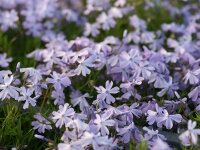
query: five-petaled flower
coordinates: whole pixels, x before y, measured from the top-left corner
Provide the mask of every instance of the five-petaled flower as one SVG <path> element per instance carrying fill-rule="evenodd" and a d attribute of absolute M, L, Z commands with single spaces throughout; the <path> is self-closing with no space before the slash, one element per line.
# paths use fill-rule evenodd
<path fill-rule="evenodd" d="M 99 94 L 97 95 L 97 99 L 104 100 L 106 99 L 107 104 L 110 104 L 115 102 L 115 98 L 110 94 L 115 94 L 119 92 L 119 88 L 117 87 L 112 88 L 113 84 L 113 82 L 106 81 L 106 88 L 102 87 L 104 86 L 96 87 L 95 87 L 97 91 Z"/>

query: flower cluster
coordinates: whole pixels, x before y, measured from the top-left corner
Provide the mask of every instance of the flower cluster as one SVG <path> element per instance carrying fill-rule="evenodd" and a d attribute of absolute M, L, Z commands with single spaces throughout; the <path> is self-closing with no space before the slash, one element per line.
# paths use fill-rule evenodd
<path fill-rule="evenodd" d="M 67 22 L 74 22 L 79 23 L 80 21 L 80 11 L 75 11 L 77 3 L 80 3 L 79 8 L 83 7 L 79 0 L 72 1 L 66 2 L 63 0 L 60 1 L 56 0 L 43 0 L 45 1 L 37 0 L 28 0 L 30 1 L 22 0 L 13 0 L 9 1 L 5 0 L 1 0 L 0 3 L 0 14 L 1 12 L 0 18 L 1 16 L 0 24 L 1 30 L 6 31 L 9 29 L 20 28 L 21 25 L 26 31 L 26 35 L 34 35 L 32 36 L 37 37 L 41 36 L 43 41 L 49 41 L 58 37 L 63 37 L 64 35 L 54 30 L 55 26 L 59 27 L 62 21 L 63 20 Z"/>

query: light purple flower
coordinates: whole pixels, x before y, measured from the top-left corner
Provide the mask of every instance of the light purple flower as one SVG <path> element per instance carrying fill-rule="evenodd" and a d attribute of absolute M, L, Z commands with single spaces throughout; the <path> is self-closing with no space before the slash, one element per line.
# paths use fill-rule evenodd
<path fill-rule="evenodd" d="M 1 28 L 3 31 L 7 31 L 9 27 L 10 28 L 15 28 L 17 27 L 16 23 L 18 20 L 19 19 L 18 16 L 17 12 L 13 9 L 14 10 L 1 12 L 1 16 L 0 14 L 1 19 L 0 20 Z"/>
<path fill-rule="evenodd" d="M 34 115 L 34 118 L 38 120 L 37 121 L 33 121 L 32 124 L 33 127 L 34 125 L 33 129 L 38 129 L 39 134 L 40 133 L 44 133 L 46 128 L 48 130 L 52 129 L 52 128 L 49 121 L 47 121 L 43 116 L 42 117 L 40 113 L 36 113 L 38 114 Z"/>
<path fill-rule="evenodd" d="M 62 104 L 63 106 L 64 102 L 65 96 L 62 90 L 58 90 L 60 91 L 52 91 L 51 97 L 54 98 L 55 98 L 54 105 L 58 104 L 61 105 Z"/>
<path fill-rule="evenodd" d="M 25 87 L 21 87 L 20 92 L 21 95 L 23 95 L 19 97 L 18 100 L 21 101 L 25 101 L 25 104 L 23 105 L 23 109 L 25 109 L 29 107 L 29 102 L 32 106 L 36 106 L 36 100 L 37 98 L 38 100 L 39 96 L 37 96 L 33 98 L 30 96 L 33 94 L 33 90 L 29 88 L 27 90 Z"/>
<path fill-rule="evenodd" d="M 199 82 L 199 78 L 197 77 L 200 73 L 200 69 L 199 69 L 192 71 L 188 70 L 188 71 L 184 77 L 183 79 L 185 80 L 184 83 L 187 84 L 189 80 L 190 85 L 191 84 L 197 84 Z"/>
<path fill-rule="evenodd" d="M 129 108 L 131 113 L 137 117 L 140 118 L 141 114 L 142 116 L 142 111 L 138 108 L 136 108 L 140 105 L 137 103 L 133 103 Z"/>
<path fill-rule="evenodd" d="M 71 120 L 69 124 L 69 127 L 74 129 L 75 131 L 75 135 L 77 132 L 82 135 L 83 132 L 88 131 L 89 131 L 89 125 L 86 123 L 82 121 L 78 118 Z"/>
<path fill-rule="evenodd" d="M 33 68 L 20 68 L 20 72 L 24 72 L 25 74 L 24 73 L 24 78 L 27 78 L 29 76 L 35 78 L 35 82 L 36 81 L 42 80 L 42 77 L 39 71 Z"/>
<path fill-rule="evenodd" d="M 90 67 L 94 67 L 94 63 L 96 59 L 97 58 L 90 56 L 92 57 L 85 59 L 83 56 L 82 59 L 78 60 L 77 60 L 79 64 L 78 67 L 73 71 L 78 75 L 80 75 L 82 73 L 83 76 L 87 76 L 85 75 L 90 74 L 91 70 L 87 68 Z"/>
<path fill-rule="evenodd" d="M 164 86 L 162 90 L 157 93 L 158 96 L 161 97 L 166 93 L 167 93 L 170 98 L 174 98 L 174 91 L 179 89 L 177 84 L 173 84 L 172 82 L 172 78 L 170 75 L 169 80 L 169 81 L 164 83 Z"/>
<path fill-rule="evenodd" d="M 138 30 L 145 30 L 147 26 L 145 21 L 143 20 L 138 18 L 137 15 L 134 15 L 129 18 L 130 20 L 130 24 Z"/>
<path fill-rule="evenodd" d="M 0 98 L 3 100 L 8 96 L 10 96 L 15 99 L 17 99 L 19 95 L 18 90 L 19 92 L 19 88 L 15 87 L 11 85 L 13 81 L 13 75 L 10 76 L 10 78 L 7 74 L 5 77 L 4 75 L 4 83 L 2 84 L 0 84 L 0 90 L 1 90 L 0 94 Z"/>
<path fill-rule="evenodd" d="M 11 56 L 10 58 L 6 58 L 7 56 L 7 54 L 5 53 L 1 54 L 0 55 L 0 67 L 4 67 L 4 68 L 9 66 L 9 62 L 13 61 L 12 60 Z"/>
<path fill-rule="evenodd" d="M 164 109 L 163 112 L 163 114 L 159 117 L 157 121 L 159 125 L 160 124 L 164 124 L 165 125 L 167 129 L 171 129 L 173 126 L 173 121 L 179 123 L 182 121 L 182 116 L 179 114 L 169 115 L 166 109 Z"/>
<path fill-rule="evenodd" d="M 134 66 L 133 71 L 134 69 L 133 73 L 134 71 L 134 75 L 138 76 L 143 75 L 141 76 L 145 78 L 143 79 L 149 79 L 149 78 L 151 75 L 152 71 L 156 70 L 155 69 L 153 66 L 149 65 L 149 62 L 140 62 L 139 64 Z"/>
<path fill-rule="evenodd" d="M 119 92 L 119 88 L 117 87 L 112 88 L 113 84 L 113 82 L 106 81 L 106 88 L 102 87 L 104 86 L 96 87 L 96 89 L 99 94 L 97 95 L 97 99 L 104 100 L 106 99 L 107 104 L 110 104 L 115 102 L 115 98 L 110 94 L 115 94 Z"/>
<path fill-rule="evenodd" d="M 67 75 L 68 74 L 63 74 L 65 73 L 61 74 L 57 73 L 54 71 L 52 75 L 51 73 L 51 77 L 53 78 L 48 78 L 45 80 L 49 83 L 52 83 L 53 84 L 55 89 L 58 91 L 63 89 L 63 86 L 66 87 L 70 85 L 71 85 L 71 81 Z"/>
<path fill-rule="evenodd" d="M 102 29 L 105 30 L 109 30 L 109 29 L 114 27 L 116 25 L 116 21 L 111 17 L 109 16 L 104 12 L 102 13 L 98 16 L 97 21 L 98 23 L 102 24 Z"/>
<path fill-rule="evenodd" d="M 109 140 L 107 136 L 99 136 L 98 134 L 88 133 L 90 132 L 85 132 L 81 140 L 77 142 L 84 147 L 89 146 L 87 145 L 92 145 L 93 149 L 104 149 L 109 147 L 113 147 L 114 146 L 112 138 L 110 139 Z"/>
<path fill-rule="evenodd" d="M 85 34 L 85 36 L 89 36 L 90 34 L 94 37 L 98 35 L 100 33 L 99 28 L 100 28 L 100 24 L 97 23 L 91 24 L 87 22 L 85 26 L 84 36 Z"/>
<path fill-rule="evenodd" d="M 82 146 L 75 143 L 59 143 L 58 146 L 58 150 L 84 150 L 84 148 L 82 147 L 80 147 Z"/>
<path fill-rule="evenodd" d="M 158 73 L 152 73 L 149 79 L 148 83 L 150 83 L 154 82 L 154 87 L 157 88 L 165 88 L 165 85 L 167 81 L 166 81 L 164 77 L 166 77 L 162 74 Z"/>
<path fill-rule="evenodd" d="M 136 77 L 138 78 L 131 80 L 133 81 L 127 81 L 126 83 L 122 83 L 120 86 L 120 88 L 123 88 L 132 90 L 135 85 L 141 85 L 143 80 L 145 79 L 142 77 Z"/>
<path fill-rule="evenodd" d="M 157 126 L 159 127 L 163 126 L 162 125 L 158 123 L 158 120 L 161 115 L 162 117 L 162 113 L 163 109 L 156 104 L 155 103 L 155 107 L 156 111 L 150 110 L 147 111 L 147 120 L 149 125 L 151 125 L 155 122 L 157 122 Z"/>
<path fill-rule="evenodd" d="M 81 112 L 82 111 L 83 111 L 85 107 L 89 107 L 89 105 L 86 99 L 86 98 L 90 98 L 89 94 L 87 93 L 86 92 L 83 96 L 80 91 L 73 91 L 70 96 L 71 98 L 71 102 L 73 106 L 75 106 L 79 104 Z"/>
<path fill-rule="evenodd" d="M 200 92 L 199 94 L 200 90 L 200 86 L 195 87 L 193 90 L 192 89 L 188 95 L 188 97 L 192 99 L 194 101 L 196 101 L 198 99 Z"/>
<path fill-rule="evenodd" d="M 155 36 L 153 32 L 145 31 L 141 34 L 141 43 L 148 44 L 148 43 L 152 43 L 154 40 Z"/>
<path fill-rule="evenodd" d="M 158 133 L 158 130 L 155 130 L 155 132 L 152 128 L 151 131 L 149 128 L 145 127 L 143 127 L 143 130 L 147 132 L 144 136 L 144 140 L 148 140 L 146 141 L 150 140 L 154 140 L 158 138 L 163 139 L 161 140 L 166 140 L 165 136 L 161 134 Z"/>
<path fill-rule="evenodd" d="M 117 116 L 123 114 L 123 113 L 119 108 L 113 107 L 109 105 L 108 106 L 106 111 L 105 109 L 105 114 L 107 114 L 109 116 Z"/>
<path fill-rule="evenodd" d="M 135 126 L 133 122 L 131 124 L 123 128 L 119 128 L 118 130 L 118 134 L 122 136 L 122 140 L 124 143 L 128 143 L 134 136 L 133 132 L 135 128 Z"/>
<path fill-rule="evenodd" d="M 52 112 L 53 116 L 52 119 L 56 120 L 56 127 L 57 127 L 61 128 L 63 125 L 64 123 L 67 128 L 69 122 L 70 122 L 73 117 L 75 113 L 73 108 L 70 108 L 69 104 L 67 103 L 65 103 L 64 106 L 62 105 L 59 106 L 59 108 L 58 112 L 54 111 Z"/>
<path fill-rule="evenodd" d="M 131 49 L 128 53 L 124 51 L 121 53 L 120 58 L 121 56 L 120 65 L 122 68 L 125 67 L 129 66 L 129 65 L 133 68 L 135 67 L 136 63 L 140 64 L 139 63 L 142 59 L 142 57 L 140 55 L 138 50 L 136 49 Z"/>
<path fill-rule="evenodd" d="M 108 118 L 111 117 L 106 114 L 101 115 L 101 116 L 97 114 L 96 115 L 96 119 L 94 121 L 95 124 L 97 124 L 98 129 L 101 129 L 101 134 L 104 136 L 109 134 L 109 130 L 108 130 L 107 126 L 114 126 L 115 125 L 115 121 L 111 119 Z"/>
<path fill-rule="evenodd" d="M 151 146 L 151 150 L 172 150 L 172 148 L 170 148 L 168 144 L 160 139 L 161 138 L 157 138 L 154 142 L 152 148 Z"/>
<path fill-rule="evenodd" d="M 12 74 L 12 72 L 8 70 L 6 71 L 0 71 L 0 83 L 4 83 L 4 77 Z"/>
<path fill-rule="evenodd" d="M 109 17 L 114 18 L 122 18 L 123 16 L 121 9 L 116 7 L 113 7 L 108 11 Z"/>
<path fill-rule="evenodd" d="M 188 130 L 183 133 L 179 136 L 180 141 L 181 140 L 183 145 L 186 146 L 190 146 L 192 144 L 196 145 L 198 141 L 198 135 L 200 135 L 200 129 L 195 129 L 197 123 L 195 122 L 197 121 L 192 122 L 190 119 L 188 122 Z"/>

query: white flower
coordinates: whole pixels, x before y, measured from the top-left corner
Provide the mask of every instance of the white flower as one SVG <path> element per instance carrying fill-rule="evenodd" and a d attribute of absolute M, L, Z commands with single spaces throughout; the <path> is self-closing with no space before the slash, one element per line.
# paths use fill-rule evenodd
<path fill-rule="evenodd" d="M 52 119 L 53 119 L 57 120 L 56 125 L 56 127 L 60 127 L 60 129 L 63 125 L 64 123 L 67 128 L 68 124 L 71 120 L 75 113 L 73 108 L 70 108 L 68 103 L 65 103 L 64 106 L 62 105 L 59 106 L 59 110 L 58 112 L 54 111 L 52 112 L 53 116 Z"/>
<path fill-rule="evenodd" d="M 8 75 L 7 74 L 4 78 L 4 84 L 0 84 L 0 90 L 2 90 L 0 93 L 0 97 L 3 101 L 7 96 L 10 96 L 15 99 L 17 99 L 19 95 L 17 91 L 18 90 L 20 89 L 11 85 L 11 84 L 13 81 L 13 75 L 11 75 L 9 79 Z"/>
<path fill-rule="evenodd" d="M 115 121 L 108 118 L 110 117 L 110 116 L 106 114 L 102 115 L 101 114 L 101 118 L 97 113 L 96 115 L 96 119 L 94 120 L 94 124 L 95 122 L 100 130 L 101 128 L 101 134 L 104 136 L 109 134 L 109 131 L 107 127 L 105 126 L 114 126 L 115 125 Z"/>
<path fill-rule="evenodd" d="M 179 136 L 180 141 L 181 140 L 183 145 L 186 146 L 190 146 L 192 144 L 196 145 L 198 140 L 198 135 L 200 135 L 200 129 L 195 129 L 196 125 L 196 124 L 195 120 L 193 123 L 190 119 L 188 122 L 188 130 L 183 133 Z"/>
<path fill-rule="evenodd" d="M 83 76 L 87 76 L 85 75 L 90 74 L 91 70 L 87 68 L 90 67 L 94 67 L 94 63 L 96 59 L 96 57 L 94 57 L 90 56 L 92 57 L 85 59 L 83 56 L 81 60 L 77 60 L 79 64 L 78 67 L 73 71 L 78 75 L 80 75 L 82 73 Z"/>
<path fill-rule="evenodd" d="M 36 104 L 36 99 L 40 97 L 39 96 L 32 98 L 31 95 L 33 94 L 33 90 L 29 89 L 31 88 L 27 89 L 25 87 L 21 87 L 21 92 L 22 96 L 17 99 L 20 101 L 25 101 L 25 104 L 23 105 L 23 109 L 25 109 L 29 107 L 29 103 L 33 106 L 37 105 Z"/>

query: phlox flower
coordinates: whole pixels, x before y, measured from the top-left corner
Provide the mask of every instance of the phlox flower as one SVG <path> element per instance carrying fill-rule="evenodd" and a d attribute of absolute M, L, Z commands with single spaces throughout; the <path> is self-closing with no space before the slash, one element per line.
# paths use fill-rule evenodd
<path fill-rule="evenodd" d="M 0 70 L 0 83 L 4 83 L 4 77 L 12 74 L 12 72 L 8 70 L 4 71 L 6 70 L 2 70 L 1 72 Z"/>
<path fill-rule="evenodd" d="M 39 81 L 42 80 L 42 77 L 39 71 L 33 68 L 20 68 L 20 72 L 24 72 L 25 74 L 24 73 L 24 78 L 28 77 L 29 76 L 35 78 L 35 81 Z"/>
<path fill-rule="evenodd" d="M 61 128 L 63 125 L 64 123 L 67 128 L 69 122 L 70 122 L 73 117 L 75 113 L 73 108 L 70 108 L 69 104 L 67 103 L 63 104 L 65 105 L 60 105 L 59 108 L 58 112 L 54 111 L 52 112 L 53 116 L 52 119 L 56 120 L 56 127 L 57 127 Z"/>
<path fill-rule="evenodd" d="M 30 96 L 33 94 L 33 90 L 29 89 L 31 88 L 26 89 L 25 87 L 21 87 L 20 92 L 21 95 L 23 95 L 19 97 L 18 100 L 21 101 L 25 101 L 25 104 L 23 105 L 23 109 L 27 109 L 29 106 L 29 102 L 32 106 L 36 106 L 36 100 L 37 98 L 38 100 L 39 96 L 37 96 L 33 98 Z"/>
<path fill-rule="evenodd" d="M 97 124 L 98 129 L 101 129 L 101 134 L 104 136 L 109 134 L 109 131 L 107 127 L 105 126 L 114 126 L 115 125 L 115 121 L 111 119 L 109 119 L 109 116 L 105 114 L 101 115 L 101 116 L 97 114 L 96 115 L 96 119 L 94 121 L 95 124 Z"/>
<path fill-rule="evenodd" d="M 158 123 L 158 120 L 161 115 L 162 117 L 162 113 L 163 109 L 161 107 L 160 108 L 156 102 L 155 107 L 156 111 L 150 110 L 147 111 L 147 120 L 149 125 L 151 125 L 155 123 L 153 122 L 157 122 L 157 126 L 159 127 L 163 126 L 162 125 Z"/>
<path fill-rule="evenodd" d="M 102 29 L 105 30 L 109 30 L 109 29 L 114 27 L 116 25 L 116 21 L 113 19 L 114 18 L 108 15 L 104 12 L 103 12 L 98 16 L 97 21 L 99 24 L 102 24 Z"/>
<path fill-rule="evenodd" d="M 71 85 L 71 81 L 67 75 L 68 74 L 60 74 L 54 71 L 53 74 L 49 75 L 53 78 L 48 78 L 45 80 L 49 83 L 52 83 L 53 84 L 55 89 L 58 91 L 63 89 L 63 87 L 67 87 L 67 86 Z"/>
<path fill-rule="evenodd" d="M 79 64 L 78 67 L 73 71 L 78 75 L 82 74 L 83 76 L 87 76 L 85 75 L 90 74 L 91 70 L 87 68 L 90 67 L 94 67 L 94 62 L 96 61 L 96 57 L 90 56 L 92 57 L 90 57 L 86 59 L 83 57 L 81 58 L 83 59 L 77 60 Z"/>
<path fill-rule="evenodd" d="M 178 110 L 179 106 L 186 106 L 187 108 L 186 100 L 187 102 L 187 98 L 182 98 L 184 99 L 181 99 L 177 101 L 165 100 L 165 107 L 166 107 L 168 112 L 174 112 Z"/>
<path fill-rule="evenodd" d="M 110 104 L 115 102 L 115 98 L 110 94 L 115 94 L 119 92 L 119 88 L 117 87 L 112 88 L 113 84 L 113 82 L 106 81 L 106 88 L 102 87 L 104 86 L 96 87 L 96 89 L 99 94 L 97 95 L 97 99 L 104 100 L 106 99 L 107 104 Z"/>
<path fill-rule="evenodd" d="M 142 111 L 138 108 L 139 104 L 137 103 L 133 103 L 129 108 L 130 113 L 134 115 L 138 118 L 140 118 L 141 114 L 142 116 Z"/>
<path fill-rule="evenodd" d="M 161 97 L 166 93 L 167 93 L 170 98 L 173 98 L 174 96 L 174 91 L 179 89 L 178 85 L 177 84 L 173 84 L 171 75 L 169 78 L 169 81 L 164 83 L 164 86 L 162 90 L 157 93 L 158 96 Z"/>
<path fill-rule="evenodd" d="M 79 143 L 84 147 L 89 146 L 87 145 L 92 145 L 93 149 L 104 149 L 106 148 L 116 146 L 113 144 L 113 140 L 111 137 L 109 140 L 108 136 L 99 136 L 99 134 L 95 134 L 87 132 L 85 132 L 82 138 L 77 142 Z"/>
<path fill-rule="evenodd" d="M 152 148 L 151 146 L 151 150 L 172 150 L 172 148 L 170 148 L 168 144 L 159 138 L 157 138 L 154 142 Z"/>
<path fill-rule="evenodd" d="M 195 129 L 197 123 L 195 122 L 197 121 L 192 122 L 190 119 L 188 122 L 188 130 L 183 133 L 179 136 L 180 141 L 181 140 L 183 145 L 186 146 L 190 146 L 192 144 L 196 145 L 198 141 L 198 135 L 200 135 L 200 129 Z"/>
<path fill-rule="evenodd" d="M 47 121 L 43 116 L 42 117 L 40 113 L 36 113 L 38 114 L 34 115 L 34 118 L 38 120 L 37 121 L 33 121 L 32 124 L 33 127 L 34 125 L 33 129 L 38 129 L 39 134 L 40 133 L 44 133 L 46 128 L 48 130 L 52 129 L 52 128 L 49 121 Z"/>
<path fill-rule="evenodd" d="M 77 131 L 75 132 L 82 133 L 80 132 L 84 133 L 82 132 L 87 131 L 89 130 L 89 125 L 86 123 L 82 121 L 78 118 L 74 119 L 73 118 L 69 124 L 69 127 L 74 129 Z"/>
<path fill-rule="evenodd" d="M 126 0 L 117 0 L 114 5 L 117 6 L 121 6 L 122 7 L 126 4 Z"/>
<path fill-rule="evenodd" d="M 134 66 L 133 71 L 134 75 L 138 76 L 143 75 L 141 76 L 145 79 L 149 79 L 149 78 L 151 75 L 152 71 L 156 70 L 155 69 L 153 66 L 149 65 L 149 62 L 140 62 L 139 64 Z"/>
<path fill-rule="evenodd" d="M 9 27 L 10 28 L 15 28 L 17 27 L 16 23 L 18 20 L 19 19 L 18 16 L 17 12 L 13 9 L 11 11 L 7 11 L 1 12 L 0 18 L 1 16 L 0 25 L 1 23 L 1 28 L 3 31 L 7 31 Z"/>
<path fill-rule="evenodd" d="M 51 97 L 54 98 L 55 98 L 54 105 L 59 104 L 59 105 L 64 104 L 65 95 L 64 95 L 63 91 L 59 90 L 60 91 L 54 90 L 56 91 L 52 91 Z"/>
<path fill-rule="evenodd" d="M 158 133 L 158 130 L 155 130 L 155 131 L 152 129 L 146 128 L 148 127 L 143 127 L 143 130 L 147 132 L 144 136 L 144 140 L 154 140 L 158 138 L 163 139 L 161 140 L 166 140 L 166 139 L 164 135 Z"/>
<path fill-rule="evenodd" d="M 173 122 L 175 122 L 180 123 L 182 120 L 182 116 L 179 114 L 169 115 L 166 109 L 164 109 L 163 112 L 163 114 L 159 117 L 157 121 L 159 125 L 160 124 L 164 124 L 165 125 L 167 129 L 171 129 L 173 126 Z"/>
<path fill-rule="evenodd" d="M 137 17 L 137 15 L 134 15 L 129 18 L 130 22 L 130 26 L 131 25 L 134 27 L 138 30 L 145 30 L 147 26 L 145 21 Z"/>
<path fill-rule="evenodd" d="M 18 90 L 19 92 L 19 88 L 16 87 L 11 85 L 13 81 L 14 78 L 12 74 L 10 77 L 7 75 L 5 76 L 4 77 L 4 81 L 1 85 L 0 83 L 0 90 L 1 90 L 0 94 L 0 98 L 3 100 L 8 96 L 13 97 L 11 98 L 17 99 L 19 95 Z"/>
<path fill-rule="evenodd" d="M 89 107 L 89 105 L 86 99 L 86 98 L 90 98 L 89 94 L 87 93 L 86 92 L 83 96 L 80 91 L 73 91 L 70 96 L 71 98 L 71 102 L 73 106 L 75 106 L 79 104 L 81 112 L 82 111 L 83 111 L 85 107 Z"/>
<path fill-rule="evenodd" d="M 135 126 L 133 122 L 129 125 L 127 126 L 126 126 L 123 128 L 119 128 L 118 131 L 118 135 L 122 136 L 122 139 L 121 139 L 124 143 L 128 143 L 130 140 L 131 139 L 134 137 L 133 130 L 134 132 Z"/>
<path fill-rule="evenodd" d="M 142 57 L 140 55 L 138 50 L 136 49 L 131 49 L 128 53 L 124 51 L 122 52 L 120 56 L 121 58 L 120 63 L 120 67 L 124 68 L 123 67 L 131 66 L 133 69 L 137 63 L 138 65 L 142 59 Z"/>
<path fill-rule="evenodd" d="M 85 34 L 85 36 L 89 36 L 90 34 L 94 37 L 98 35 L 100 33 L 99 28 L 100 28 L 100 24 L 96 23 L 91 24 L 87 22 L 85 26 L 84 36 Z"/>
<path fill-rule="evenodd" d="M 192 99 L 194 101 L 196 101 L 198 99 L 200 92 L 200 86 L 198 86 L 196 87 L 189 92 L 188 97 Z"/>
<path fill-rule="evenodd" d="M 75 143 L 59 143 L 58 146 L 58 150 L 84 150 L 84 148 L 82 146 Z"/>
<path fill-rule="evenodd" d="M 10 58 L 6 58 L 7 56 L 7 54 L 5 53 L 2 54 L 0 54 L 0 67 L 4 67 L 4 68 L 9 66 L 9 64 L 12 60 L 11 56 Z"/>
<path fill-rule="evenodd" d="M 122 112 L 119 108 L 113 107 L 109 105 L 108 106 L 106 110 L 105 109 L 105 114 L 107 114 L 107 116 L 117 116 L 123 114 L 123 110 Z"/>
<path fill-rule="evenodd" d="M 141 34 L 141 43 L 146 43 L 144 44 L 152 43 L 154 41 L 155 35 L 153 32 L 145 31 Z"/>
<path fill-rule="evenodd" d="M 164 77 L 165 77 L 165 75 L 158 73 L 152 73 L 150 77 L 149 78 L 148 84 L 149 83 L 155 82 L 154 83 L 154 87 L 157 88 L 164 88 L 167 86 L 165 85 L 167 81 L 166 81 Z"/>
<path fill-rule="evenodd" d="M 185 80 L 184 83 L 187 84 L 189 80 L 189 84 L 197 84 L 199 81 L 198 75 L 200 74 L 200 69 L 199 69 L 192 71 L 190 70 L 189 69 L 183 79 Z"/>
<path fill-rule="evenodd" d="M 38 82 L 37 79 L 35 78 L 37 80 L 34 81 L 28 82 L 27 87 L 28 87 L 32 90 L 34 91 L 35 95 L 42 95 L 42 88 L 45 89 L 47 89 L 47 85 L 43 83 Z"/>

